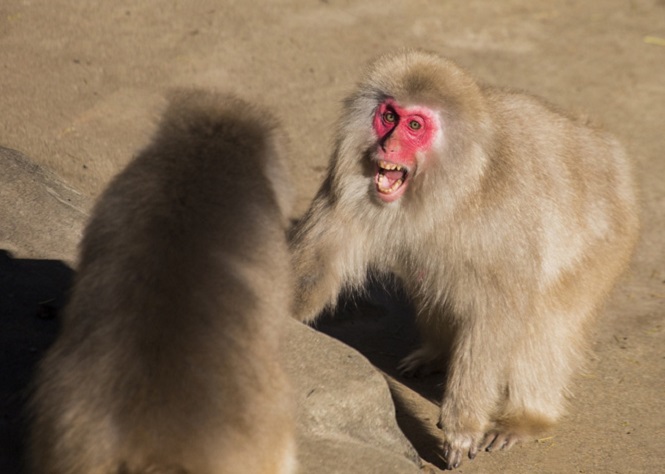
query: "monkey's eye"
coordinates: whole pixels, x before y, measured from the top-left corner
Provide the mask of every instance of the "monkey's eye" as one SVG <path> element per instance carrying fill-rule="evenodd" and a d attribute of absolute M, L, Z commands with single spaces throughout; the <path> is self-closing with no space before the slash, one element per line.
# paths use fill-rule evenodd
<path fill-rule="evenodd" d="M 421 123 L 415 120 L 411 120 L 408 125 L 413 130 L 417 130 L 421 129 L 422 125 Z"/>
<path fill-rule="evenodd" d="M 383 118 L 386 123 L 393 123 L 396 121 L 397 117 L 395 113 L 390 111 L 386 111 L 383 115 Z"/>

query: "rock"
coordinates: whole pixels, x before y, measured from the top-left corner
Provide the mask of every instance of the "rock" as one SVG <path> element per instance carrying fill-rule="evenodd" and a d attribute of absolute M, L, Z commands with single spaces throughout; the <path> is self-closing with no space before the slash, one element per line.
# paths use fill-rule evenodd
<path fill-rule="evenodd" d="M 91 200 L 69 187 L 53 173 L 39 166 L 19 152 L 8 148 L 0 147 L 0 236 L 0 249 L 7 250 L 15 256 L 27 256 L 31 258 L 56 258 L 65 260 L 70 262 L 74 260 L 77 245 L 91 204 Z"/>
<path fill-rule="evenodd" d="M 305 473 L 375 473 L 379 474 L 419 472 L 420 461 L 418 455 L 397 426 L 394 405 L 385 379 L 366 359 L 353 349 L 328 336 L 292 320 L 285 341 L 286 365 L 296 392 L 298 411 L 298 429 L 301 471 Z"/>

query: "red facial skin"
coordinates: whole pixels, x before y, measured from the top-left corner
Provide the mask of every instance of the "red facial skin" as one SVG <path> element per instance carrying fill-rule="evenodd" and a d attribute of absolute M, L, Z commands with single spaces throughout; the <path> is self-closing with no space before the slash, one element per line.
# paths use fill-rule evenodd
<path fill-rule="evenodd" d="M 430 149 L 439 131 L 438 120 L 433 111 L 423 106 L 401 107 L 396 104 L 394 100 L 388 99 L 377 108 L 373 122 L 373 127 L 379 139 L 379 144 L 375 155 L 377 160 L 375 180 L 377 195 L 381 200 L 387 203 L 394 202 L 404 194 L 408 185 L 410 176 L 414 173 L 418 163 L 417 155 Z M 394 190 L 385 189 L 388 182 L 385 171 L 380 173 L 379 161 L 401 166 L 406 172 L 403 177 L 403 183 Z M 396 171 L 388 174 L 399 176 Z M 394 177 L 390 183 L 397 181 Z M 379 185 L 380 180 L 385 186 Z"/>

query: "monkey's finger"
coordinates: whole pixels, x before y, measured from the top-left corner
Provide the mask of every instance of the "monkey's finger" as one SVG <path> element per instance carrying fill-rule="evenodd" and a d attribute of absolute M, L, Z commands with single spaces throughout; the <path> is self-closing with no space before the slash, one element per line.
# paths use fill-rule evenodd
<path fill-rule="evenodd" d="M 502 450 L 508 450 L 513 446 L 519 441 L 519 437 L 511 433 L 499 432 L 493 434 L 494 438 L 485 448 L 487 452 Z"/>
<path fill-rule="evenodd" d="M 456 449 L 451 452 L 450 458 L 447 462 L 447 468 L 450 470 L 458 468 L 460 466 L 462 457 L 462 451 L 458 449 Z"/>
<path fill-rule="evenodd" d="M 520 442 L 520 437 L 516 435 L 512 434 L 510 435 L 509 435 L 507 440 L 502 449 L 504 450 L 508 450 L 512 448 L 513 446 L 519 442 Z"/>
<path fill-rule="evenodd" d="M 460 465 L 462 457 L 462 453 L 461 449 L 457 448 L 453 448 L 448 442 L 445 442 L 443 448 L 443 458 L 446 464 L 446 469 L 451 470 L 456 468 Z"/>
<path fill-rule="evenodd" d="M 479 450 L 478 445 L 474 443 L 469 449 L 468 454 L 469 459 L 474 460 L 477 455 Z"/>
<path fill-rule="evenodd" d="M 504 433 L 498 433 L 493 441 L 487 448 L 487 452 L 502 450 L 506 444 L 508 440 L 508 434 Z"/>
<path fill-rule="evenodd" d="M 479 447 L 480 451 L 481 450 L 491 451 L 490 447 L 497 437 L 499 433 L 494 431 L 489 431 L 491 432 L 486 433 Z"/>

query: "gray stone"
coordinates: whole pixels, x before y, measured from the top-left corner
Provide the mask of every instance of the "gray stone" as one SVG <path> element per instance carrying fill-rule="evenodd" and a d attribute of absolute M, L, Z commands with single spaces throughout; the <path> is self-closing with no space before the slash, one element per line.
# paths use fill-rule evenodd
<path fill-rule="evenodd" d="M 26 256 L 32 258 L 56 258 L 71 262 L 75 259 L 76 249 L 91 204 L 91 200 L 65 184 L 53 173 L 41 167 L 19 152 L 11 149 L 0 146 L 0 224 L 0 248 L 8 251 L 16 256 Z"/>
<path fill-rule="evenodd" d="M 400 473 L 419 472 L 420 461 L 416 452 L 397 426 L 394 407 L 387 384 L 383 376 L 363 357 L 356 351 L 334 339 L 292 320 L 285 343 L 286 364 L 296 391 L 298 410 L 298 429 L 302 473 Z"/>

